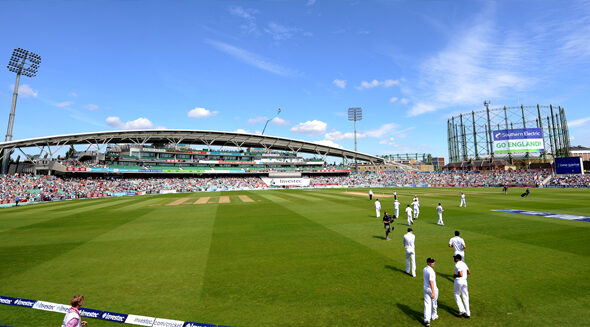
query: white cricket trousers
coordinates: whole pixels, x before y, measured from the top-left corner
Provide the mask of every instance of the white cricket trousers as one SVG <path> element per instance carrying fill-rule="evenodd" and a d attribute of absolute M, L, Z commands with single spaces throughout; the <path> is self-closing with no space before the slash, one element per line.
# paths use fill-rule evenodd
<path fill-rule="evenodd" d="M 413 252 L 407 252 L 406 250 L 406 270 L 405 268 L 406 273 L 410 274 L 410 270 L 411 270 L 411 274 L 414 278 L 416 276 L 416 272 L 415 253 Z"/>
<path fill-rule="evenodd" d="M 466 280 L 455 279 L 454 284 L 454 294 L 455 298 L 460 314 L 464 313 L 470 316 L 469 302 L 468 285 Z"/>
<path fill-rule="evenodd" d="M 465 199 L 461 199 L 460 207 L 465 206 L 466 208 L 466 203 Z"/>
<path fill-rule="evenodd" d="M 380 211 L 381 209 L 380 208 L 376 208 L 376 217 L 379 218 L 380 216 Z"/>
<path fill-rule="evenodd" d="M 411 214 L 408 214 L 407 217 L 408 222 L 408 226 L 412 225 L 413 224 L 413 220 Z"/>
<path fill-rule="evenodd" d="M 414 218 L 418 218 L 419 216 L 419 208 L 415 208 L 413 212 L 414 214 Z"/>
<path fill-rule="evenodd" d="M 438 217 L 439 217 L 437 224 L 442 225 L 444 225 L 443 219 L 442 217 L 442 213 L 438 213 Z"/>
<path fill-rule="evenodd" d="M 399 218 L 399 208 L 397 209 L 395 209 L 395 218 Z"/>
<path fill-rule="evenodd" d="M 432 317 L 437 317 L 437 307 L 438 293 L 438 289 L 435 289 L 435 297 L 433 300 L 431 296 L 432 295 L 432 291 L 430 287 L 427 288 L 424 288 L 424 321 L 425 323 L 429 323 L 431 321 Z"/>

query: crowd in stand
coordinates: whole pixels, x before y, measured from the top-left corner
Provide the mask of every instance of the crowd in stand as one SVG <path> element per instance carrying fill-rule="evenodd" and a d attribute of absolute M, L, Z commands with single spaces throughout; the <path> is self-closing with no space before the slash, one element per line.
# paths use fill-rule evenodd
<path fill-rule="evenodd" d="M 566 187 L 590 187 L 590 175 L 586 174 L 585 175 L 575 174 L 569 175 L 558 175 L 552 178 L 547 185 L 549 186 Z"/>
<path fill-rule="evenodd" d="M 359 174 L 347 176 L 331 177 L 317 177 L 312 180 L 312 184 L 317 185 L 331 185 L 331 184 L 344 185 L 423 185 L 427 184 L 431 186 L 479 187 L 484 186 L 511 186 L 520 185 L 535 186 L 539 184 L 551 174 L 545 171 L 530 171 L 532 172 L 472 173 L 463 172 L 443 173 L 405 173 L 401 172 L 391 173 L 365 174 Z"/>
<path fill-rule="evenodd" d="M 0 202 L 5 203 L 15 202 L 45 201 L 108 196 L 127 194 L 152 194 L 169 192 L 196 192 L 222 190 L 261 189 L 269 187 L 258 177 L 215 177 L 129 178 L 107 177 L 103 178 L 89 177 L 64 177 L 40 175 L 36 176 L 22 174 L 20 175 L 0 175 Z M 492 187 L 509 186 L 532 187 L 540 185 L 551 173 L 544 171 L 532 171 L 528 172 L 476 173 L 455 172 L 451 173 L 405 173 L 399 172 L 389 173 L 353 174 L 346 176 L 311 176 L 311 186 L 318 187 L 335 185 L 360 186 L 398 186 L 409 185 L 422 186 L 426 184 L 430 186 L 465 187 Z M 545 185 L 561 187 L 590 187 L 590 175 L 556 175 Z"/>
<path fill-rule="evenodd" d="M 121 194 L 155 194 L 168 191 L 183 192 L 192 192 L 239 189 L 257 189 L 266 187 L 264 183 L 259 177 L 228 177 L 206 178 L 89 178 L 63 177 L 41 175 L 37 176 L 23 175 L 2 175 L 0 179 L 0 202 L 16 202 L 17 198 L 19 202 L 38 201 L 46 201 L 109 196 Z"/>

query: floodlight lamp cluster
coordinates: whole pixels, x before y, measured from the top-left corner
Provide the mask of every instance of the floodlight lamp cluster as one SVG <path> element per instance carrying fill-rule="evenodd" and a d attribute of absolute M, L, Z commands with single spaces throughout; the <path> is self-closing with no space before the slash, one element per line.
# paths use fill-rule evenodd
<path fill-rule="evenodd" d="M 19 74 L 19 73 L 28 77 L 35 77 L 39 66 L 41 62 L 41 57 L 33 52 L 24 49 L 18 48 L 14 50 L 7 66 L 8 70 L 13 72 Z"/>
<path fill-rule="evenodd" d="M 362 109 L 360 108 L 349 108 L 348 111 L 348 120 L 351 121 L 358 121 L 362 120 Z"/>

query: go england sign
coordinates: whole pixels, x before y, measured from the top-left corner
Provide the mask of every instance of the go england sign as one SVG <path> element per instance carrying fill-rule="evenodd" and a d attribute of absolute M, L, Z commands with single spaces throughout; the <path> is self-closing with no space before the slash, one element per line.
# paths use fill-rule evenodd
<path fill-rule="evenodd" d="M 543 132 L 541 128 L 525 128 L 521 129 L 515 129 L 499 130 L 493 131 L 494 150 L 494 154 L 498 156 L 506 155 L 516 153 L 540 153 L 544 152 L 544 147 Z"/>

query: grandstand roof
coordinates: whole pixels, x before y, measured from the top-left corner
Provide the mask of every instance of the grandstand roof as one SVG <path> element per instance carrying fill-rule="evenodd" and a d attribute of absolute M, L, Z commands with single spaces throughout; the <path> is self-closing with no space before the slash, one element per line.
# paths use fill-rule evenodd
<path fill-rule="evenodd" d="M 243 148 L 253 147 L 274 150 L 280 150 L 339 157 L 350 159 L 356 158 L 359 160 L 377 163 L 385 161 L 382 158 L 367 154 L 311 142 L 279 137 L 233 132 L 194 130 L 147 129 L 149 130 L 132 130 L 110 131 L 49 136 L 4 142 L 0 142 L 0 150 L 31 147 L 50 147 L 81 144 L 102 146 L 109 144 L 131 143 L 141 145 L 155 143 L 164 143 L 201 145 L 212 146 L 223 146 Z"/>

